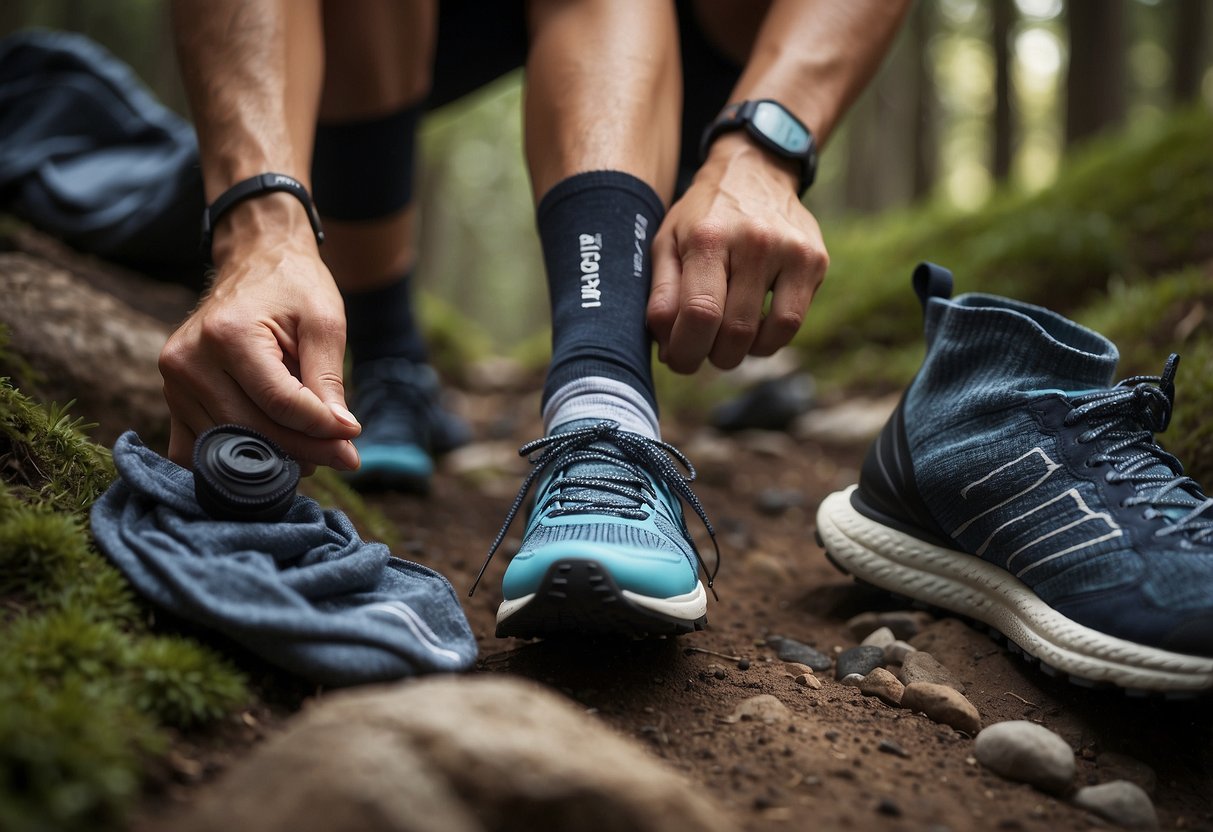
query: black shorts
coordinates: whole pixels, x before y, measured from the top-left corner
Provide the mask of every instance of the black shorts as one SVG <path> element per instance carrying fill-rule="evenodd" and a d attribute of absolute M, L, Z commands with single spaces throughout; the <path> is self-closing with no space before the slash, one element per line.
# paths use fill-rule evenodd
<path fill-rule="evenodd" d="M 441 0 L 432 91 L 427 104 L 432 108 L 452 102 L 517 68 L 525 65 L 529 41 L 524 0 Z M 710 44 L 698 24 L 689 0 L 677 0 L 683 69 L 684 91 L 678 193 L 684 190 L 699 163 L 699 142 L 702 131 L 726 103 L 741 69 Z"/>

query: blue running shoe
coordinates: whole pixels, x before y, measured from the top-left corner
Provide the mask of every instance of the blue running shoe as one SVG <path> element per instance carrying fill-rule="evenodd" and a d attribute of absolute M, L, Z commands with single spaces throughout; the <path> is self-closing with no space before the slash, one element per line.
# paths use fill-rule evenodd
<path fill-rule="evenodd" d="M 439 379 L 432 367 L 403 358 L 387 357 L 356 364 L 352 379 L 354 387 L 352 409 L 362 426 L 362 433 L 353 441 L 361 457 L 361 468 L 347 475 L 348 482 L 360 490 L 397 490 L 418 493 L 427 493 L 433 471 L 433 456 L 445 453 L 469 441 L 471 434 L 467 424 L 442 406 Z"/>
<path fill-rule="evenodd" d="M 1133 377 L 1111 384 L 1118 356 L 1115 346 L 1102 336 L 1045 309 L 994 296 L 967 294 L 950 301 L 951 274 L 923 263 L 913 279 L 925 309 L 927 353 L 922 367 L 864 462 L 858 486 L 827 497 L 817 515 L 819 537 L 833 562 L 847 573 L 882 588 L 984 622 L 1048 671 L 1087 685 L 1114 685 L 1132 693 L 1182 697 L 1213 690 L 1213 500 L 1153 438 L 1167 427 L 1172 409 L 1178 356 L 1170 357 L 1160 377 Z"/>
<path fill-rule="evenodd" d="M 635 636 L 686 633 L 706 627 L 707 595 L 698 574 L 701 567 L 708 574 L 684 523 L 679 497 L 687 502 L 705 524 L 715 547 L 715 533 L 690 485 L 696 475 L 689 461 L 671 445 L 620 429 L 617 422 L 582 420 L 558 428 L 553 434 L 523 446 L 520 451 L 533 465 L 488 555 L 495 553 L 534 482 L 541 481 L 520 549 L 509 564 L 503 580 L 503 600 L 497 615 L 497 636 L 527 638 L 577 633 Z M 673 461 L 683 464 L 688 473 L 684 477 Z"/>

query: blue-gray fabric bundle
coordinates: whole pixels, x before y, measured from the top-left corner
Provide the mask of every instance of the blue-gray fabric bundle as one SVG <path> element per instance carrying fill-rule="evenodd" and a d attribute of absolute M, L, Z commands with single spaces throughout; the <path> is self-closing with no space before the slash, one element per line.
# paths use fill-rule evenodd
<path fill-rule="evenodd" d="M 386 546 L 362 541 L 348 518 L 338 510 L 323 510 L 314 500 L 299 495 L 282 521 L 263 523 L 213 520 L 196 503 L 192 473 L 155 453 L 128 431 L 116 443 L 112 454 L 120 476 L 92 508 L 92 529 L 100 547 L 147 599 L 183 619 L 217 630 L 274 664 L 319 684 L 348 685 L 387 680 L 428 672 L 466 670 L 474 663 L 478 647 L 450 583 L 431 569 L 392 557 Z"/>

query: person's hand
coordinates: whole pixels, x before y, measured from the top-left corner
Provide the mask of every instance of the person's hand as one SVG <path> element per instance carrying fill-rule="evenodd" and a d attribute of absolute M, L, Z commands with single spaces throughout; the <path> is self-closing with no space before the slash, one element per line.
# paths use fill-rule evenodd
<path fill-rule="evenodd" d="M 721 136 L 687 192 L 670 209 L 653 242 L 653 281 L 647 313 L 648 325 L 658 345 L 660 359 L 677 372 L 693 373 L 705 359 L 723 370 L 737 366 L 747 354 L 770 355 L 789 342 L 800 326 L 813 296 L 825 276 L 828 258 L 817 222 L 797 198 L 798 179 L 791 163 L 776 159 L 741 134 Z"/>
<path fill-rule="evenodd" d="M 349 471 L 358 467 L 358 455 L 350 441 L 361 429 L 345 405 L 343 382 L 345 326 L 342 298 L 310 241 L 305 245 L 286 240 L 272 247 L 260 247 L 250 256 L 228 258 L 208 295 L 168 340 L 159 363 L 171 416 L 170 459 L 189 467 L 197 435 L 213 425 L 232 423 L 248 426 L 278 443 L 309 471 L 319 464 Z"/>

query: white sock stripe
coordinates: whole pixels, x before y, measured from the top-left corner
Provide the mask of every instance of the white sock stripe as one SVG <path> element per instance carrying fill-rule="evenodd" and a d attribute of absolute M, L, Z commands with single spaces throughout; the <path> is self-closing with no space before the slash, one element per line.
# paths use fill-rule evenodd
<path fill-rule="evenodd" d="M 544 431 L 549 434 L 553 427 L 583 419 L 612 419 L 620 423 L 622 429 L 643 435 L 653 439 L 660 439 L 660 431 L 656 413 L 641 393 L 625 383 L 609 378 L 592 376 L 577 379 L 560 387 L 549 399 L 543 410 Z"/>

